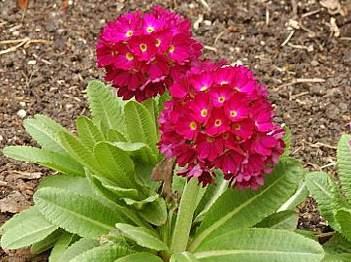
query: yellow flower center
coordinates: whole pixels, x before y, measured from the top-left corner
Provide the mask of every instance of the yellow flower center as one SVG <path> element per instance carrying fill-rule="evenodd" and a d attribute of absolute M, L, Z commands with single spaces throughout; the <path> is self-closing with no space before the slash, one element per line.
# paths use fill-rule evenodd
<path fill-rule="evenodd" d="M 235 124 L 234 123 L 233 128 L 238 131 L 239 130 L 241 129 L 241 125 L 239 124 Z"/>
<path fill-rule="evenodd" d="M 204 108 L 205 109 L 202 109 L 200 113 L 201 117 L 206 117 L 208 114 L 208 110 Z"/>
<path fill-rule="evenodd" d="M 175 46 L 173 45 L 172 44 L 169 48 L 169 52 L 172 53 L 175 51 Z"/>
<path fill-rule="evenodd" d="M 150 26 L 148 26 L 146 30 L 149 34 L 150 33 L 154 31 L 154 27 Z"/>
<path fill-rule="evenodd" d="M 127 52 L 125 56 L 128 61 L 132 61 L 134 58 L 133 54 L 132 54 L 128 52 Z"/>
<path fill-rule="evenodd" d="M 205 91 L 209 88 L 208 87 L 207 85 L 203 85 L 202 87 L 201 85 L 200 91 Z"/>
<path fill-rule="evenodd" d="M 218 127 L 222 125 L 222 121 L 220 119 L 216 119 L 214 124 L 215 124 L 216 127 Z"/>
<path fill-rule="evenodd" d="M 224 96 L 220 96 L 219 98 L 218 96 L 218 102 L 220 103 L 224 103 L 225 101 L 225 97 Z"/>
<path fill-rule="evenodd" d="M 215 139 L 211 137 L 207 137 L 206 140 L 207 142 L 212 143 L 216 140 Z"/>
<path fill-rule="evenodd" d="M 192 130 L 196 130 L 197 129 L 197 125 L 195 121 L 192 121 L 189 125 L 190 129 Z"/>
<path fill-rule="evenodd" d="M 230 116 L 233 117 L 233 118 L 237 116 L 237 111 L 233 110 L 230 111 Z"/>
<path fill-rule="evenodd" d="M 133 35 L 133 31 L 132 30 L 128 30 L 125 35 L 128 37 L 131 37 Z"/>
<path fill-rule="evenodd" d="M 147 45 L 144 43 L 143 43 L 139 45 L 139 47 L 142 52 L 146 52 L 147 50 Z"/>
<path fill-rule="evenodd" d="M 161 40 L 160 39 L 156 39 L 156 45 L 155 43 L 156 47 L 159 47 L 161 43 Z"/>
<path fill-rule="evenodd" d="M 220 85 L 225 85 L 229 83 L 228 81 L 224 80 L 220 82 Z"/>

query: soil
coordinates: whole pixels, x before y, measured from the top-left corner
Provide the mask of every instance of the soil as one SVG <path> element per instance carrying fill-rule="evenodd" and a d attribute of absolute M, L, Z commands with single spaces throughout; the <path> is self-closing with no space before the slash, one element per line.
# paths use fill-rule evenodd
<path fill-rule="evenodd" d="M 243 63 L 254 70 L 258 78 L 268 86 L 272 100 L 276 107 L 279 121 L 289 126 L 293 134 L 293 154 L 312 170 L 334 171 L 335 161 L 335 146 L 341 133 L 351 131 L 351 37 L 351 4 L 349 0 L 339 2 L 343 8 L 341 13 L 329 11 L 316 0 L 295 1 L 231 0 L 207 0 L 208 8 L 201 1 L 161 0 L 69 1 L 67 9 L 63 9 L 62 1 L 30 1 L 29 8 L 25 13 L 16 7 L 16 0 L 1 0 L 0 8 L 0 149 L 7 145 L 36 145 L 25 132 L 22 125 L 23 119 L 38 113 L 49 115 L 67 127 L 73 128 L 75 116 L 88 113 L 84 91 L 89 79 L 102 78 L 103 73 L 96 70 L 94 52 L 95 42 L 101 28 L 104 24 L 124 11 L 138 8 L 147 9 L 153 4 L 158 3 L 175 10 L 189 17 L 194 24 L 194 34 L 206 45 L 205 56 L 211 58 L 223 58 L 232 63 Z M 50 174 L 47 169 L 10 160 L 0 155 L 0 225 L 16 213 L 30 206 L 32 195 L 40 177 Z M 300 209 L 299 227 L 312 229 L 321 232 L 328 229 L 316 210 L 316 204 L 310 198 Z M 13 252 L 1 250 L 0 261 L 45 261 L 45 257 L 28 259 L 27 251 Z M 5 44 L 4 40 L 19 40 Z M 22 41 L 27 37 L 33 41 Z M 2 51 L 17 46 L 7 51 Z"/>

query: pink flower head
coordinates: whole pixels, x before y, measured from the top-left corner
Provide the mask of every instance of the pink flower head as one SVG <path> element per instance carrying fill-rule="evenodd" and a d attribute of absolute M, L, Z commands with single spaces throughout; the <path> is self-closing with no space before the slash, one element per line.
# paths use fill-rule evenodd
<path fill-rule="evenodd" d="M 267 89 L 257 81 L 250 70 L 243 66 L 232 66 L 211 63 L 207 61 L 202 64 L 198 62 L 194 63 L 192 68 L 180 79 L 170 87 L 171 100 L 166 103 L 159 120 L 161 137 L 159 144 L 161 151 L 167 157 L 174 157 L 181 168 L 180 175 L 192 178 L 197 178 L 201 183 L 206 184 L 213 182 L 215 169 L 221 169 L 225 178 L 238 188 L 247 188 L 256 189 L 264 184 L 264 175 L 271 172 L 272 168 L 278 161 L 284 150 L 283 129 L 273 122 L 273 109 L 267 98 Z"/>
<path fill-rule="evenodd" d="M 189 69 L 190 63 L 201 55 L 202 45 L 192 37 L 191 29 L 191 25 L 188 20 L 174 12 L 164 9 L 159 6 L 155 6 L 151 11 L 144 13 L 138 11 L 126 13 L 120 16 L 115 20 L 107 24 L 102 31 L 97 43 L 96 50 L 98 67 L 104 68 L 106 72 L 105 79 L 118 89 L 118 95 L 126 99 L 134 97 L 139 101 L 161 94 L 165 91 L 166 86 L 169 86 L 185 72 Z"/>

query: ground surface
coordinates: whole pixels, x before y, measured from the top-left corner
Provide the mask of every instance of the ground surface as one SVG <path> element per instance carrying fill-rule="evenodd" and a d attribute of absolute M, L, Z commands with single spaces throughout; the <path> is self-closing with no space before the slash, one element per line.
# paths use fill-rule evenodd
<path fill-rule="evenodd" d="M 242 63 L 254 69 L 255 73 L 269 88 L 272 100 L 276 106 L 279 119 L 290 127 L 294 136 L 293 154 L 300 159 L 312 170 L 322 169 L 333 171 L 335 158 L 335 146 L 341 132 L 350 131 L 351 109 L 351 3 L 341 2 L 343 9 L 340 13 L 332 14 L 317 1 L 311 0 L 297 1 L 297 6 L 292 5 L 292 1 L 208 0 L 209 9 L 199 1 L 170 0 L 166 1 L 143 1 L 139 0 L 125 1 L 101 1 L 89 0 L 70 3 L 66 12 L 62 11 L 61 1 L 32 1 L 25 15 L 15 6 L 15 0 L 0 0 L 0 148 L 12 144 L 25 145 L 35 144 L 25 133 L 22 126 L 23 118 L 39 113 L 47 114 L 66 126 L 71 127 L 76 116 L 87 113 L 84 91 L 88 80 L 101 77 L 95 66 L 94 51 L 95 40 L 103 24 L 126 10 L 138 8 L 146 9 L 156 2 L 176 10 L 192 19 L 195 35 L 207 46 L 205 53 L 207 57 L 225 58 L 229 61 Z M 12 161 L 0 155 L 0 224 L 13 215 L 31 204 L 31 197 L 39 178 L 48 174 L 47 170 L 34 166 Z M 323 224 L 311 199 L 300 209 L 300 226 L 317 230 L 323 229 Z M 0 251 L 0 261 L 25 261 L 23 252 L 12 253 Z M 5 40 L 20 40 L 6 45 Z M 13 50 L 2 51 L 17 45 Z M 27 37 L 33 41 L 22 41 Z"/>

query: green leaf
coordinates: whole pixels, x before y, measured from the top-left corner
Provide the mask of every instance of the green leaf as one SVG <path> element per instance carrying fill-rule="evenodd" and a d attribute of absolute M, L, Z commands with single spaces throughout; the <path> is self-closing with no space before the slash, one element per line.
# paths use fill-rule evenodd
<path fill-rule="evenodd" d="M 56 242 L 65 231 L 61 229 L 57 229 L 52 233 L 42 240 L 33 244 L 31 247 L 31 253 L 34 255 L 36 255 L 48 250 L 52 248 Z"/>
<path fill-rule="evenodd" d="M 106 135 L 107 141 L 114 142 L 127 142 L 127 140 L 125 136 L 121 133 L 118 131 L 113 129 L 109 129 L 108 131 L 107 129 Z"/>
<path fill-rule="evenodd" d="M 96 159 L 100 167 L 99 170 L 103 170 L 98 174 L 103 174 L 107 178 L 112 181 L 118 186 L 124 188 L 135 188 L 136 184 L 135 179 L 134 163 L 126 152 L 120 149 L 109 142 L 100 142 L 95 146 L 94 153 Z"/>
<path fill-rule="evenodd" d="M 184 253 L 174 254 L 173 254 L 170 260 L 170 262 L 196 262 L 200 261 L 196 259 L 194 255 L 188 252 L 182 252 Z"/>
<path fill-rule="evenodd" d="M 143 252 L 139 252 L 141 253 L 137 253 L 125 256 L 114 261 L 115 262 L 163 262 L 163 260 L 159 257 L 149 253 Z"/>
<path fill-rule="evenodd" d="M 305 181 L 302 181 L 298 187 L 296 191 L 293 196 L 292 196 L 277 210 L 278 212 L 288 210 L 295 210 L 297 207 L 299 205 L 308 197 L 309 193 Z"/>
<path fill-rule="evenodd" d="M 291 148 L 292 140 L 291 142 L 292 136 L 292 134 L 290 128 L 287 126 L 284 127 L 285 134 L 283 138 L 283 140 L 285 144 L 285 149 L 282 157 L 288 157 L 291 153 Z"/>
<path fill-rule="evenodd" d="M 295 230 L 297 226 L 298 220 L 298 213 L 294 211 L 290 210 L 286 210 L 276 213 L 275 213 L 265 218 L 259 223 L 254 227 L 261 228 L 284 229 L 289 230 Z"/>
<path fill-rule="evenodd" d="M 87 89 L 88 100 L 89 102 L 89 107 L 93 117 L 95 124 L 100 124 L 102 130 L 107 130 L 112 129 L 116 130 L 122 134 L 125 134 L 125 125 L 124 121 L 123 110 L 124 102 L 114 94 L 111 88 L 98 80 L 94 80 L 89 82 Z"/>
<path fill-rule="evenodd" d="M 45 149 L 49 151 L 58 152 L 64 153 L 65 151 L 61 144 L 59 143 L 58 136 L 58 132 L 68 132 L 66 129 L 56 122 L 48 117 L 41 115 L 36 114 L 34 118 L 30 118 L 26 119 L 23 123 L 26 130 L 38 143 L 40 145 Z"/>
<path fill-rule="evenodd" d="M 3 153 L 7 156 L 16 160 L 40 164 L 44 166 L 55 170 L 62 173 L 69 175 L 80 176 L 84 175 L 84 171 L 82 165 L 78 163 L 74 160 L 65 154 L 60 153 L 56 152 L 46 151 L 48 150 L 27 146 L 8 146 L 3 149 Z"/>
<path fill-rule="evenodd" d="M 49 258 L 49 262 L 58 262 L 62 261 L 60 259 L 62 255 L 72 242 L 78 240 L 78 237 L 75 235 L 65 232 L 65 233 L 61 235 L 61 236 L 56 243 L 51 251 Z"/>
<path fill-rule="evenodd" d="M 15 216 L 3 225 L 2 229 L 4 232 L 1 239 L 1 247 L 7 249 L 16 249 L 29 246 L 42 240 L 48 236 L 56 230 L 58 227 L 50 223 L 41 215 L 35 207 L 32 207 Z"/>
<path fill-rule="evenodd" d="M 351 261 L 351 243 L 345 239 L 342 235 L 336 232 L 333 237 L 324 244 L 323 247 L 326 253 L 325 258 L 324 256 L 323 262 L 346 262 Z"/>
<path fill-rule="evenodd" d="M 117 222 L 124 222 L 123 215 L 116 210 L 110 208 L 104 205 L 98 200 L 95 198 L 61 189 L 57 188 L 46 187 L 37 191 L 34 196 L 34 200 L 39 210 L 45 217 L 49 221 L 53 224 L 59 226 L 69 232 L 74 233 L 87 238 L 95 238 L 107 233 L 112 229 Z"/>
<path fill-rule="evenodd" d="M 340 180 L 340 183 L 347 198 L 349 201 L 351 198 L 351 141 L 351 135 L 342 135 L 342 136 L 339 141 L 337 148 L 337 160 L 338 176 Z"/>
<path fill-rule="evenodd" d="M 204 196 L 199 204 L 198 209 L 196 212 L 197 215 L 195 221 L 197 222 L 202 221 L 203 217 L 218 199 L 227 189 L 229 184 L 227 180 L 225 180 L 222 173 L 216 170 L 216 183 L 214 184 L 209 185 L 206 192 Z"/>
<path fill-rule="evenodd" d="M 150 113 L 145 107 L 145 106 L 135 101 L 129 101 L 125 107 L 125 116 L 126 120 L 127 132 L 131 142 L 139 142 L 147 144 L 155 154 L 158 154 L 157 150 L 156 145 L 158 138 L 157 132 L 154 120 Z"/>
<path fill-rule="evenodd" d="M 80 116 L 76 121 L 77 130 L 78 136 L 81 142 L 88 148 L 92 151 L 93 151 L 95 144 L 101 141 L 105 141 L 104 136 L 101 132 L 90 119 L 84 116 Z"/>
<path fill-rule="evenodd" d="M 238 261 L 253 262 L 320 262 L 324 255 L 322 247 L 317 242 L 304 237 L 295 233 L 283 230 L 278 230 L 251 228 L 231 231 L 208 240 L 199 247 L 194 254 L 197 259 L 202 262 L 213 262 L 217 261 L 226 262 Z"/>
<path fill-rule="evenodd" d="M 144 205 L 143 209 L 139 210 L 138 209 L 138 214 L 148 222 L 154 225 L 159 226 L 165 224 L 167 219 L 167 208 L 166 203 L 164 199 L 159 197 L 156 201 L 151 202 Z"/>
<path fill-rule="evenodd" d="M 71 262 L 71 260 L 87 251 L 88 251 L 98 246 L 99 244 L 100 243 L 96 240 L 95 240 L 83 238 L 74 243 L 66 249 L 60 258 L 60 262 Z"/>
<path fill-rule="evenodd" d="M 131 252 L 130 250 L 126 248 L 121 246 L 111 245 L 105 245 L 107 246 L 102 246 L 96 247 L 81 254 L 77 256 L 69 262 L 97 262 L 95 261 L 104 262 L 113 262 L 117 259 L 125 256 L 130 254 Z"/>
<path fill-rule="evenodd" d="M 59 135 L 61 142 L 65 148 L 66 150 L 71 156 L 73 158 L 80 163 L 84 164 L 85 166 L 89 167 L 93 170 L 98 170 L 98 165 L 95 158 L 94 157 L 93 153 L 76 137 L 70 134 L 66 133 L 60 133 Z"/>
<path fill-rule="evenodd" d="M 101 201 L 110 208 L 116 210 L 125 216 L 125 220 L 132 224 L 134 224 L 142 226 L 147 227 L 148 224 L 136 215 L 134 211 L 131 209 L 121 206 L 120 203 L 119 199 L 116 199 L 116 195 L 102 185 L 101 181 L 90 173 L 89 170 L 86 170 L 86 174 L 90 184 L 93 189 L 95 193 L 99 198 L 99 201 Z"/>
<path fill-rule="evenodd" d="M 49 176 L 42 179 L 38 187 L 38 189 L 44 188 L 47 187 L 52 187 L 62 189 L 73 192 L 90 196 L 94 193 L 93 192 L 88 181 L 85 177 L 75 177 L 64 175 L 57 175 L 53 176 Z"/>
<path fill-rule="evenodd" d="M 134 208 L 139 210 L 144 208 L 145 206 L 146 205 L 155 201 L 160 197 L 155 193 L 152 195 L 151 195 L 144 199 L 140 200 L 136 200 L 128 198 L 122 198 L 123 201 L 129 206 L 135 207 Z"/>
<path fill-rule="evenodd" d="M 337 206 L 335 200 L 335 196 L 332 190 L 335 190 L 334 186 L 326 173 L 322 172 L 312 172 L 307 175 L 305 179 L 307 187 L 313 197 L 318 203 L 318 207 L 322 215 L 328 222 L 331 225 L 336 229 L 340 228 L 338 224 L 335 220 L 334 213 Z"/>
<path fill-rule="evenodd" d="M 127 224 L 119 223 L 115 225 L 117 229 L 122 232 L 123 235 L 130 239 L 134 241 L 140 246 L 155 250 L 157 251 L 168 250 L 168 248 L 166 244 L 159 239 L 159 238 L 154 231 L 141 227 L 135 227 Z"/>
<path fill-rule="evenodd" d="M 339 209 L 341 210 L 337 210 L 335 217 L 337 221 L 341 228 L 341 233 L 345 238 L 346 236 L 347 240 L 351 241 L 351 210 L 345 209 Z"/>
<path fill-rule="evenodd" d="M 259 222 L 264 218 L 275 212 L 295 191 L 303 173 L 303 169 L 298 162 L 286 159 L 278 164 L 274 169 L 272 174 L 266 176 L 266 184 L 263 188 L 256 192 L 250 191 L 227 190 L 216 202 L 207 213 L 195 237 L 191 251 L 205 239 L 213 238 L 213 236 L 227 232 L 233 228 L 239 229 L 252 226 Z"/>

